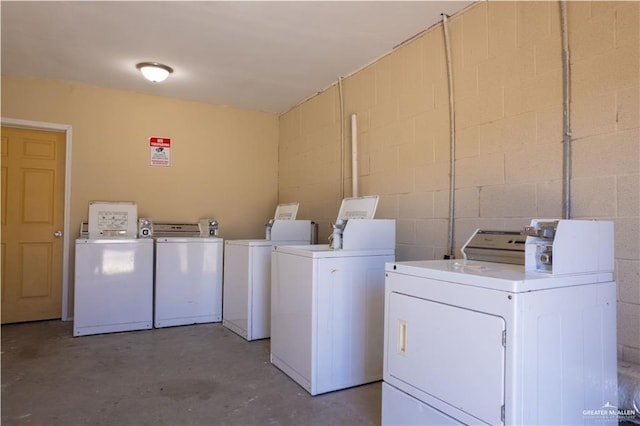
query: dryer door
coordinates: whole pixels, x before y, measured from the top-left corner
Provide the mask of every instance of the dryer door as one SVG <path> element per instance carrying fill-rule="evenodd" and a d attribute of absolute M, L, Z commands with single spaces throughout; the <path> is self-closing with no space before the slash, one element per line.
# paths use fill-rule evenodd
<path fill-rule="evenodd" d="M 390 293 L 386 345 L 389 374 L 415 389 L 415 396 L 421 399 L 423 392 L 488 424 L 501 424 L 504 393 L 505 356 L 502 337 L 505 326 L 504 320 L 500 317 L 398 293 Z"/>

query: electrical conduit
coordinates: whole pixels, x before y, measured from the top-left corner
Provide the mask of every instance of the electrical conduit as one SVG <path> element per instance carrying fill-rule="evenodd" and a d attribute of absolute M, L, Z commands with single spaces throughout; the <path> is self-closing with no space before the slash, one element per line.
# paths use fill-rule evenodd
<path fill-rule="evenodd" d="M 443 24 L 445 48 L 448 81 L 449 103 L 450 133 L 450 160 L 449 207 L 448 230 L 448 241 L 447 252 L 445 259 L 455 258 L 453 253 L 454 237 L 455 201 L 455 144 L 456 140 L 455 135 L 455 119 L 454 96 L 453 77 L 450 42 L 448 27 L 448 18 L 446 14 L 442 14 L 443 18 Z"/>
<path fill-rule="evenodd" d="M 344 109 L 343 90 L 342 83 L 343 77 L 338 77 L 339 101 L 339 111 L 341 142 L 340 165 L 340 199 L 342 200 L 344 197 L 344 126 L 343 113 Z"/>
<path fill-rule="evenodd" d="M 570 219 L 571 213 L 571 192 L 571 138 L 570 115 L 570 62 L 568 36 L 567 13 L 565 0 L 560 1 L 561 22 L 562 54 L 563 90 L 563 192 L 563 204 L 562 213 L 564 219 Z"/>

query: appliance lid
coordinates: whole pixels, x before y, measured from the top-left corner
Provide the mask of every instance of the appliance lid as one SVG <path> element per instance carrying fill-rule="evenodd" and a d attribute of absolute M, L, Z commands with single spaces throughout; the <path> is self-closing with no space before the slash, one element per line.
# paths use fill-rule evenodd
<path fill-rule="evenodd" d="M 540 272 L 526 272 L 522 265 L 459 259 L 455 260 L 443 260 L 409 261 L 389 263 L 386 264 L 385 271 L 410 276 L 425 278 L 450 285 L 463 285 L 513 293 L 521 293 L 581 285 L 613 282 L 613 276 L 612 272 L 606 273 L 576 274 L 556 276 Z"/>
<path fill-rule="evenodd" d="M 295 220 L 297 215 L 299 205 L 298 201 L 293 203 L 279 204 L 276 209 L 274 217 L 275 220 Z"/>
<path fill-rule="evenodd" d="M 88 212 L 88 232 L 89 238 L 137 238 L 137 206 L 135 202 L 129 201 L 90 201 Z"/>
<path fill-rule="evenodd" d="M 525 251 L 526 235 L 519 231 L 485 230 L 478 229 L 465 244 L 461 250 L 465 259 L 482 261 L 524 265 L 525 261 Z"/>
<path fill-rule="evenodd" d="M 341 220 L 360 219 L 373 219 L 376 211 L 379 199 L 379 196 L 375 195 L 376 196 L 368 196 L 348 198 L 343 199 L 341 205 L 337 218 L 337 222 Z"/>
<path fill-rule="evenodd" d="M 393 248 L 373 249 L 367 248 L 363 249 L 343 250 L 338 250 L 332 249 L 330 245 L 326 244 L 318 245 L 279 245 L 279 243 L 273 246 L 276 252 L 303 257 L 314 258 L 337 258 L 360 257 L 385 256 L 395 256 L 395 251 Z"/>

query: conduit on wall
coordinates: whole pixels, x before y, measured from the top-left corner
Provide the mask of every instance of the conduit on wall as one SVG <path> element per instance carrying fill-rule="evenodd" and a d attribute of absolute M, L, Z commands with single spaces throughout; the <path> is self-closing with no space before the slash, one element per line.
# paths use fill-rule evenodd
<path fill-rule="evenodd" d="M 565 0 L 560 0 L 562 50 L 563 91 L 563 191 L 563 204 L 562 213 L 564 219 L 570 219 L 571 213 L 571 139 L 570 116 L 570 62 L 568 36 L 568 31 L 566 5 Z"/>
<path fill-rule="evenodd" d="M 448 28 L 448 18 L 446 14 L 442 14 L 443 20 L 444 39 L 448 81 L 449 103 L 450 133 L 450 172 L 449 195 L 448 241 L 447 252 L 444 257 L 447 259 L 455 258 L 453 251 L 454 239 L 455 200 L 455 144 L 456 140 L 455 133 L 455 114 L 454 99 L 453 76 L 449 35 Z"/>

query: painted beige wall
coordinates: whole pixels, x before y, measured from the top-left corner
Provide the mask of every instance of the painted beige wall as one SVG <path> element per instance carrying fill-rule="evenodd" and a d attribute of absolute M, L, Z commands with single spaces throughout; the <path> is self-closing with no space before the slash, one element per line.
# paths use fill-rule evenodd
<path fill-rule="evenodd" d="M 449 186 L 449 135 L 448 96 L 442 25 L 437 25 L 406 45 L 343 81 L 345 136 L 344 157 L 345 181 L 341 186 L 341 152 L 339 92 L 336 84 L 280 117 L 280 163 L 279 194 L 281 202 L 299 200 L 303 216 L 321 221 L 320 238 L 328 236 L 330 221 L 335 219 L 342 194 L 351 196 L 350 117 L 354 112 L 358 118 L 360 195 L 380 194 L 379 217 L 397 219 L 397 259 L 404 260 L 441 258 L 446 253 Z M 457 142 L 455 246 L 458 250 L 474 229 L 519 229 L 535 217 L 562 217 L 562 77 L 560 15 L 558 2 L 481 2 L 449 20 L 454 73 Z M 640 362 L 640 116 L 639 105 L 640 59 L 640 2 L 567 2 L 571 56 L 573 157 L 572 170 L 572 217 L 615 221 L 619 358 Z"/>
<path fill-rule="evenodd" d="M 161 221 L 195 221 L 203 217 L 215 217 L 220 223 L 220 235 L 226 239 L 263 238 L 264 222 L 272 217 L 277 203 L 277 167 L 278 115 L 69 83 L 2 76 L 2 117 L 72 125 L 71 230 L 72 238 L 77 237 L 80 222 L 87 219 L 89 200 L 130 200 L 137 201 L 139 216 Z M 150 167 L 148 140 L 150 136 L 169 137 L 172 141 L 172 167 L 164 168 Z M 73 272 L 73 244 L 69 254 Z"/>

